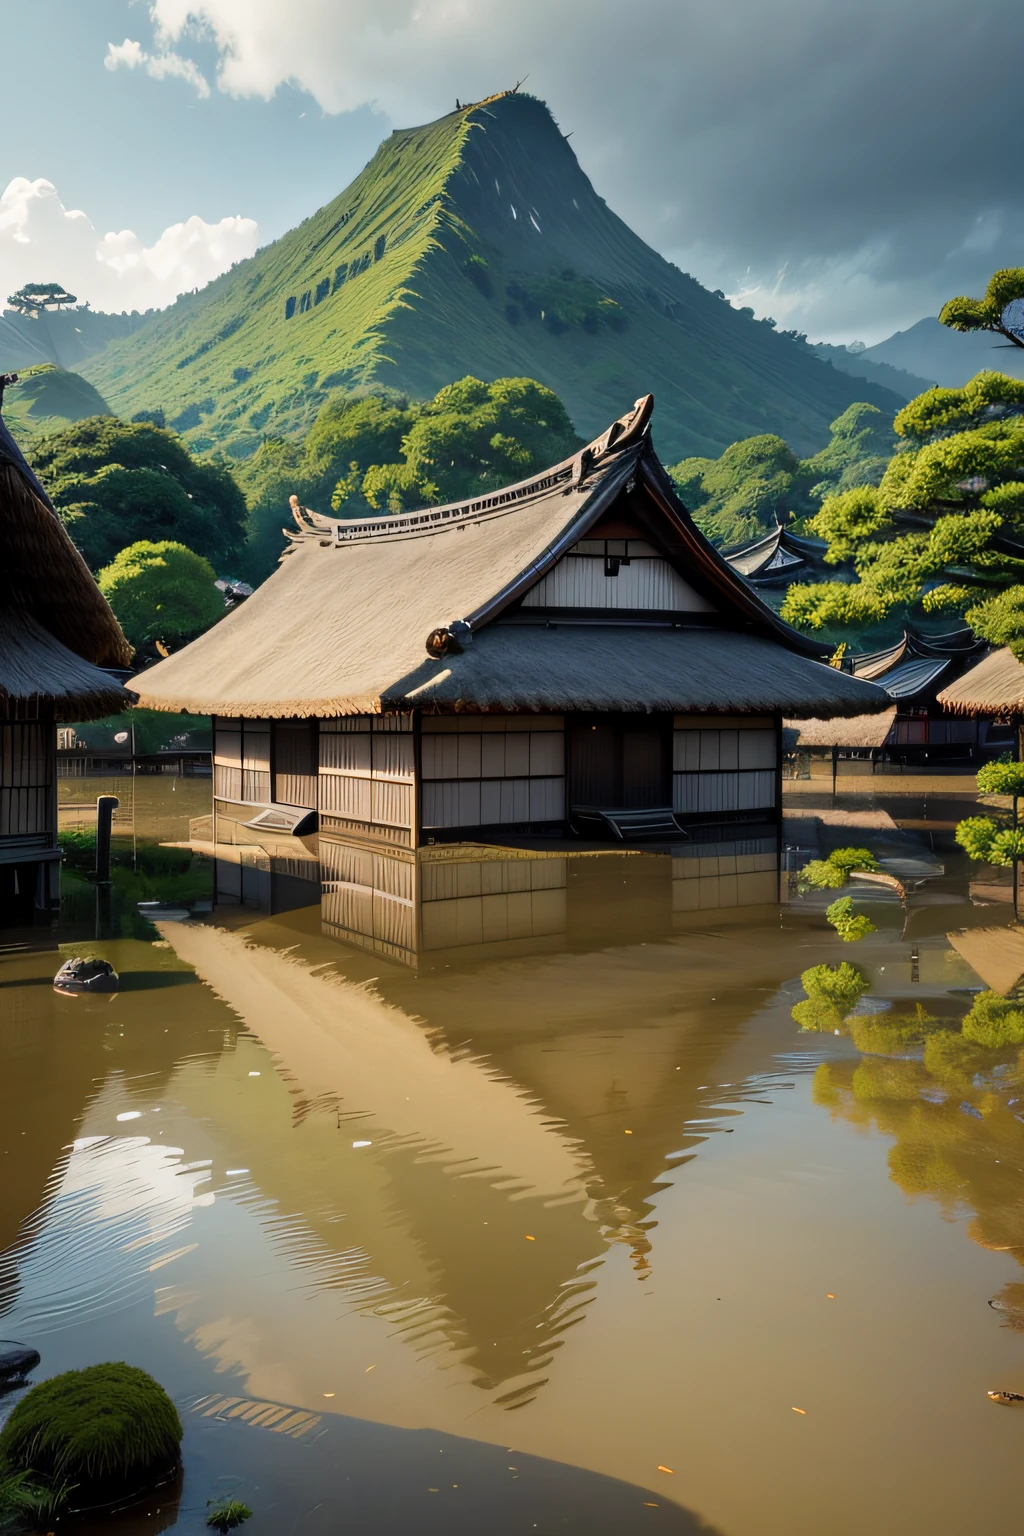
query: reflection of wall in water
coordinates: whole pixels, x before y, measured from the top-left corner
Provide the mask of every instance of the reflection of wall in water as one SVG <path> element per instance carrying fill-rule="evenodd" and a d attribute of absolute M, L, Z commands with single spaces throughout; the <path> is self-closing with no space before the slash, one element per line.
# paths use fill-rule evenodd
<path fill-rule="evenodd" d="M 416 963 L 417 958 L 451 948 L 503 944 L 558 935 L 565 931 L 566 858 L 528 855 L 500 857 L 488 850 L 446 846 L 407 852 L 349 843 L 333 837 L 320 839 L 320 853 L 323 872 L 322 918 L 326 932 L 407 963 Z"/>
<path fill-rule="evenodd" d="M 717 844 L 696 844 L 674 850 L 672 861 L 672 914 L 774 904 L 779 900 L 779 866 L 776 837 L 772 836 Z"/>
<path fill-rule="evenodd" d="M 407 851 L 320 837 L 323 878 L 321 914 L 325 932 L 406 964 L 434 961 L 446 951 L 477 949 L 491 957 L 568 944 L 626 945 L 669 935 L 688 913 L 771 905 L 778 900 L 778 860 L 774 834 L 753 839 L 676 845 L 671 854 L 551 854 L 452 844 Z"/>

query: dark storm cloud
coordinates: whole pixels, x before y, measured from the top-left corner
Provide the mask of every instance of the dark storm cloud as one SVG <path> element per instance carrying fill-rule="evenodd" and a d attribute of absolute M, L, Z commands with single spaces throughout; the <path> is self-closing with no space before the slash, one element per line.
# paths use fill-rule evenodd
<path fill-rule="evenodd" d="M 176 45 L 197 25 L 220 47 L 222 90 L 268 96 L 285 80 L 309 90 L 330 113 L 373 102 L 397 125 L 422 121 L 529 74 L 527 88 L 548 100 L 598 189 L 645 237 L 713 284 L 757 290 L 751 303 L 816 329 L 873 331 L 918 318 L 959 288 L 980 288 L 994 265 L 1024 262 L 1019 115 L 1020 0 L 982 0 L 971 9 L 942 0 L 710 0 L 585 0 L 381 0 L 372 8 L 354 0 L 151 0 L 155 22 Z"/>

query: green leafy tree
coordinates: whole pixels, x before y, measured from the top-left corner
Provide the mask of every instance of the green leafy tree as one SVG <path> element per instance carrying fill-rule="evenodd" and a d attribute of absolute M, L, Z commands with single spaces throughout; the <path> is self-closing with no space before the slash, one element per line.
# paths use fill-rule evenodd
<path fill-rule="evenodd" d="M 1018 1001 L 1004 997 L 992 991 L 985 991 L 977 995 L 962 1024 L 962 1037 L 988 1050 L 999 1050 L 1024 1044 L 1024 1006 Z"/>
<path fill-rule="evenodd" d="M 877 486 L 863 486 L 828 497 L 808 527 L 828 543 L 827 564 L 854 563 L 857 581 L 793 584 L 782 607 L 783 617 L 802 628 L 839 633 L 844 629 L 862 629 L 894 617 L 906 620 L 916 608 L 925 614 L 965 616 L 979 623 L 979 632 L 1012 629 L 1013 614 L 1024 607 L 1024 592 L 994 608 L 994 600 L 1019 586 L 1024 576 L 1024 559 L 1015 547 L 1024 541 L 1024 383 L 995 373 L 981 373 L 961 390 L 931 390 L 912 401 L 894 418 L 901 444 Z"/>
<path fill-rule="evenodd" d="M 228 469 L 219 463 L 194 459 L 176 435 L 146 422 L 128 423 L 113 417 L 91 417 L 40 440 L 32 453 L 32 462 L 76 544 L 94 570 L 108 564 L 120 550 L 141 540 L 177 540 L 218 565 L 231 561 L 239 551 L 245 531 L 246 501 Z"/>
<path fill-rule="evenodd" d="M 1020 305 L 1024 297 L 1024 267 L 997 270 L 990 279 L 984 297 L 979 300 L 961 296 L 948 301 L 941 310 L 938 318 L 941 324 L 961 332 L 987 331 L 1001 336 L 1014 346 L 1024 347 L 1024 340 L 1021 335 L 1022 322 L 1011 308 Z"/>
<path fill-rule="evenodd" d="M 891 418 L 867 403 L 853 404 L 831 424 L 829 445 L 809 459 L 800 460 L 782 438 L 768 434 L 742 440 L 728 447 L 719 459 L 690 458 L 669 469 L 681 497 L 710 541 L 726 547 L 755 538 L 776 523 L 811 515 L 818 510 L 823 496 L 864 484 L 875 485 L 881 478 L 894 446 Z"/>
<path fill-rule="evenodd" d="M 998 760 L 982 766 L 977 775 L 978 790 L 982 793 L 1009 797 L 1011 801 L 1010 824 L 985 816 L 967 818 L 956 827 L 955 838 L 972 860 L 1012 868 L 1014 913 L 1019 917 L 1019 868 L 1024 856 L 1024 833 L 1019 826 L 1019 802 L 1024 793 L 1024 763 L 1006 760 Z"/>
<path fill-rule="evenodd" d="M 469 376 L 441 390 L 418 414 L 402 443 L 402 463 L 372 466 L 364 478 L 362 492 L 377 510 L 399 511 L 406 507 L 450 502 L 498 489 L 517 479 L 524 478 L 569 455 L 580 444 L 564 407 L 553 391 L 527 378 L 500 379 L 488 384 Z"/>
<path fill-rule="evenodd" d="M 160 641 L 167 650 L 188 640 L 212 625 L 224 613 L 223 597 L 215 585 L 215 571 L 208 561 L 180 543 L 139 541 L 122 550 L 98 575 L 98 584 L 129 640 L 139 651 Z"/>
<path fill-rule="evenodd" d="M 529 379 L 500 379 L 488 384 L 468 377 L 444 389 L 428 403 L 412 404 L 390 391 L 337 396 L 328 401 L 303 443 L 264 442 L 244 472 L 251 510 L 249 536 L 243 566 L 249 580 L 263 580 L 280 555 L 289 496 L 294 492 L 302 503 L 324 513 L 329 506 L 341 516 L 362 517 L 455 500 L 496 489 L 569 456 L 580 444 L 564 407 L 553 392 Z"/>
<path fill-rule="evenodd" d="M 77 297 L 69 292 L 60 283 L 28 283 L 7 298 L 7 305 L 21 314 L 34 316 L 43 310 L 54 309 L 58 310 L 77 303 Z"/>

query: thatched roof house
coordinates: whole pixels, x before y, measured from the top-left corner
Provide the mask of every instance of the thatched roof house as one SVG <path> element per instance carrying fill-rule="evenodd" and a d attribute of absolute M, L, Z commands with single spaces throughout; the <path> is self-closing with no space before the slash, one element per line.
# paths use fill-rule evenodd
<path fill-rule="evenodd" d="M 896 705 L 875 714 L 825 719 L 785 720 L 785 744 L 788 751 L 798 748 L 880 748 L 885 744 L 896 718 Z"/>
<path fill-rule="evenodd" d="M 1003 720 L 1024 717 L 1024 666 L 1008 647 L 992 652 L 970 670 L 938 693 L 938 702 L 951 713 L 972 716 L 989 716 Z"/>
<path fill-rule="evenodd" d="M 469 502 L 356 522 L 304 514 L 281 569 L 246 602 L 205 635 L 139 678 L 140 702 L 149 707 L 244 717 L 327 717 L 415 709 L 489 710 L 750 711 L 856 714 L 885 701 L 876 690 L 821 664 L 823 647 L 793 631 L 751 593 L 696 529 L 653 450 L 648 432 L 650 396 L 581 453 L 531 480 Z"/>
<path fill-rule="evenodd" d="M 215 780 L 218 827 L 285 825 L 292 809 L 319 814 L 319 858 L 335 889 L 349 864 L 327 845 L 344 835 L 414 849 L 424 842 L 610 827 L 617 837 L 641 830 L 675 834 L 692 820 L 777 824 L 780 715 L 861 715 L 888 703 L 880 688 L 823 665 L 821 646 L 793 631 L 755 595 L 696 529 L 651 446 L 649 396 L 577 455 L 520 484 L 457 504 L 358 521 L 324 517 L 293 506 L 297 529 L 278 573 L 211 631 L 136 680 L 140 701 L 151 707 L 216 715 Z"/>
<path fill-rule="evenodd" d="M 960 675 L 986 647 L 967 627 L 943 634 L 926 635 L 907 628 L 897 642 L 878 651 L 844 657 L 843 668 L 856 677 L 874 682 L 887 693 L 892 706 L 883 713 L 858 719 L 841 718 L 788 722 L 787 748 L 833 748 L 855 751 L 884 749 L 905 759 L 909 747 L 912 755 L 933 763 L 947 757 L 958 759 L 979 745 L 987 745 L 984 728 L 961 720 L 951 720 L 942 703 L 941 687 Z"/>
<path fill-rule="evenodd" d="M 0 927 L 27 924 L 48 913 L 57 897 L 58 851 L 56 845 L 55 722 L 93 718 L 119 711 L 131 701 L 122 686 L 105 668 L 127 668 L 132 653 L 109 607 L 45 493 L 0 417 Z"/>

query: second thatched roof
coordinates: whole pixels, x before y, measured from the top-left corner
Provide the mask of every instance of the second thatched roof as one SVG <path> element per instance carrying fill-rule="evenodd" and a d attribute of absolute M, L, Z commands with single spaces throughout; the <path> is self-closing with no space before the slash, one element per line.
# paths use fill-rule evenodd
<path fill-rule="evenodd" d="M 132 702 L 119 682 L 103 669 L 129 667 L 132 652 L 110 608 L 42 488 L 0 416 L 0 714 L 45 700 L 53 705 L 62 719 L 85 719 L 119 711 Z"/>
<path fill-rule="evenodd" d="M 1024 715 L 1024 666 L 1007 647 L 989 654 L 973 668 L 937 694 L 938 702 L 953 713 L 971 716 L 991 716 L 1002 719 Z"/>

